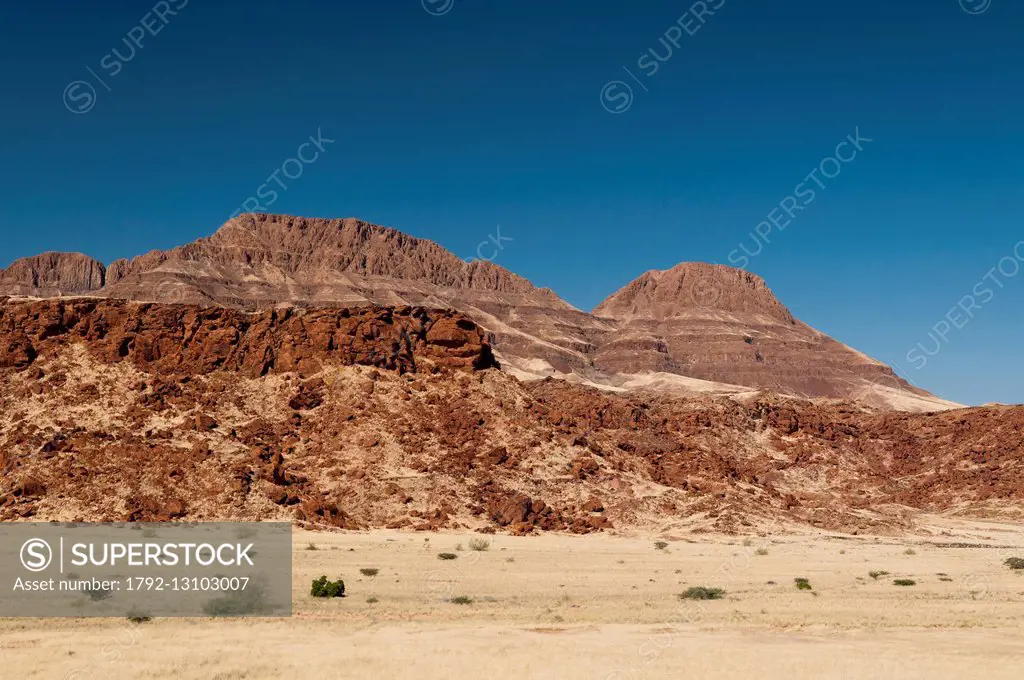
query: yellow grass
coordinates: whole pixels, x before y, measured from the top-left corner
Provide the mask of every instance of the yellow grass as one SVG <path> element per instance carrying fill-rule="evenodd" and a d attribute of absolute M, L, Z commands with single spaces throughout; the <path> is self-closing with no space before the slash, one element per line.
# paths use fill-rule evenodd
<path fill-rule="evenodd" d="M 471 534 L 386 532 L 318 534 L 295 532 L 294 618 L 281 620 L 160 619 L 135 627 L 121 620 L 0 620 L 0 677 L 27 678 L 180 678 L 184 680 L 250 678 L 479 678 L 633 680 L 644 678 L 928 678 L 1017 678 L 1024 663 L 1024 574 L 1002 566 L 1006 557 L 1024 554 L 1024 528 L 1008 525 L 945 522 L 932 528 L 933 538 L 839 537 L 812 533 L 742 538 L 719 536 L 493 536 L 488 551 L 468 550 Z M 309 595 L 310 582 L 321 574 L 346 580 L 348 598 L 315 602 Z M 682 603 L 677 595 L 693 585 L 726 589 L 723 600 Z M 808 578 L 814 591 L 798 591 L 793 584 L 796 577 Z M 894 578 L 913 578 L 915 587 L 894 587 Z M 459 595 L 474 599 L 468 606 L 448 602 Z M 935 543 L 986 545 L 995 547 L 938 547 Z M 439 561 L 439 552 L 456 552 L 457 560 Z M 890 571 L 889 575 L 872 580 L 869 571 Z M 380 570 L 373 578 L 359 572 L 372 567 Z M 657 551 L 654 541 L 665 540 L 669 547 Z"/>

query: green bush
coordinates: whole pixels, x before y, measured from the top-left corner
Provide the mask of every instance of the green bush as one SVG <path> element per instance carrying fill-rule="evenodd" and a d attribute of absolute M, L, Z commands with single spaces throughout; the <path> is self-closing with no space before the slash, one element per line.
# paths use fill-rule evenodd
<path fill-rule="evenodd" d="M 713 600 L 722 599 L 725 594 L 725 590 L 718 588 L 710 588 L 702 586 L 691 587 L 686 591 L 678 596 L 684 600 Z"/>
<path fill-rule="evenodd" d="M 1011 569 L 1016 570 L 1020 570 L 1024 569 L 1024 558 L 1016 557 L 1012 557 L 1005 560 L 1004 564 Z"/>
<path fill-rule="evenodd" d="M 438 553 L 438 559 L 443 560 L 452 560 L 457 559 L 457 555 L 453 553 Z"/>
<path fill-rule="evenodd" d="M 916 585 L 916 581 L 909 579 L 895 579 L 893 582 L 894 585 L 899 586 L 912 586 Z"/>
<path fill-rule="evenodd" d="M 463 605 L 468 605 L 473 603 L 473 599 L 469 597 L 465 596 L 459 596 L 451 599 L 450 602 L 454 604 Z"/>
<path fill-rule="evenodd" d="M 654 547 L 658 550 L 664 550 L 668 547 L 668 543 L 664 541 L 658 541 L 654 543 Z"/>
<path fill-rule="evenodd" d="M 476 551 L 487 551 L 490 546 L 490 542 L 487 540 L 474 538 L 469 541 L 469 546 L 471 550 Z"/>
<path fill-rule="evenodd" d="M 872 571 L 868 573 L 872 579 L 877 580 L 882 576 L 886 576 L 890 573 L 886 571 Z"/>
<path fill-rule="evenodd" d="M 812 587 L 807 578 L 795 578 L 794 580 L 796 588 L 799 590 L 812 590 Z"/>
<path fill-rule="evenodd" d="M 343 580 L 329 581 L 326 575 L 312 581 L 311 596 L 318 598 L 339 598 L 345 596 L 345 585 Z"/>
<path fill-rule="evenodd" d="M 363 568 L 359 570 L 361 574 L 368 577 L 374 577 L 378 575 L 380 569 L 374 568 Z"/>

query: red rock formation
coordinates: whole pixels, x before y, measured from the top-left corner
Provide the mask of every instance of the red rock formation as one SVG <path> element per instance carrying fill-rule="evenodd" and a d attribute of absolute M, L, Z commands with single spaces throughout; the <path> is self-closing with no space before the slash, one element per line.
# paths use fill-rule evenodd
<path fill-rule="evenodd" d="M 75 299 L 16 302 L 0 298 L 0 368 L 24 369 L 74 343 L 83 343 L 91 354 L 106 362 L 130 361 L 143 371 L 190 375 L 228 369 L 252 377 L 293 370 L 301 374 L 319 372 L 325 364 L 376 366 L 401 372 L 416 371 L 418 363 L 465 369 L 482 369 L 496 365 L 483 333 L 474 322 L 456 313 L 415 308 L 289 309 L 250 313 L 230 309 L 132 303 L 118 300 Z"/>
<path fill-rule="evenodd" d="M 50 252 L 35 256 L 18 260 L 5 270 L 0 270 L 0 295 L 21 295 L 45 297 L 91 293 L 103 287 L 105 282 L 105 268 L 103 264 L 87 256 L 77 253 L 62 253 Z"/>
<path fill-rule="evenodd" d="M 301 306 L 406 305 L 457 309 L 472 317 L 492 333 L 504 359 L 514 363 L 541 359 L 566 372 L 584 370 L 589 364 L 588 354 L 594 346 L 582 339 L 605 330 L 603 323 L 567 304 L 550 290 L 537 288 L 528 281 L 491 262 L 477 260 L 467 263 L 433 242 L 355 219 L 320 219 L 248 213 L 228 221 L 212 236 L 167 252 L 154 251 L 129 261 L 121 260 L 110 265 L 104 296 L 145 301 L 222 305 L 247 309 L 273 308 L 284 304 Z"/>
<path fill-rule="evenodd" d="M 558 380 L 522 383 L 499 371 L 463 371 L 488 356 L 480 330 L 459 314 L 407 309 L 246 311 L 82 299 L 0 302 L 0 520 L 217 520 L 292 519 L 313 527 L 469 528 L 517 533 L 545 530 L 584 532 L 608 529 L 752 531 L 781 523 L 802 523 L 835 530 L 907 530 L 915 510 L 1018 519 L 1024 506 L 1024 407 L 989 407 L 930 414 L 879 413 L 846 403 L 826 405 L 765 394 L 742 398 L 679 398 L 662 395 L 612 394 Z"/>

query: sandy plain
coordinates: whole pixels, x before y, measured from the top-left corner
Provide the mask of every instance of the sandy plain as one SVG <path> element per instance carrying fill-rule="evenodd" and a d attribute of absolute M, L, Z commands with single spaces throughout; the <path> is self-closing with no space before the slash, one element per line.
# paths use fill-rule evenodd
<path fill-rule="evenodd" d="M 1019 678 L 1024 670 L 1024 573 L 1004 566 L 1007 557 L 1024 556 L 1024 526 L 931 517 L 911 537 L 853 536 L 796 530 L 744 537 L 694 534 L 674 536 L 598 535 L 482 536 L 478 534 L 380 531 L 294 534 L 294 616 L 289 619 L 158 619 L 138 625 L 111 619 L 0 619 L 0 678 L 179 678 L 183 680 L 382 678 L 479 678 L 633 680 L 661 678 L 868 679 Z M 346 580 L 348 597 L 331 601 L 313 600 L 308 584 L 321 574 Z M 708 601 L 681 600 L 678 595 L 693 585 L 724 588 L 725 598 Z M 487 539 L 487 551 L 471 550 L 471 540 Z M 812 590 L 796 589 L 795 578 L 807 578 Z M 913 579 L 914 586 L 894 586 L 893 579 Z M 441 551 L 457 554 L 455 560 L 439 560 Z M 376 576 L 362 575 L 361 569 L 378 569 Z M 470 597 L 470 605 L 451 601 Z"/>

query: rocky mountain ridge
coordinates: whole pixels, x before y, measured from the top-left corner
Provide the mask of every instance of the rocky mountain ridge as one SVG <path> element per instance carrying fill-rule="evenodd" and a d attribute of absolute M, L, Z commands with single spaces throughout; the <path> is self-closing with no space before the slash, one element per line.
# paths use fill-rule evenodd
<path fill-rule="evenodd" d="M 555 376 L 612 390 L 657 389 L 685 393 L 731 394 L 767 389 L 800 397 L 855 398 L 883 407 L 930 411 L 954 406 L 904 382 L 887 367 L 796 320 L 755 274 L 722 266 L 687 262 L 664 272 L 648 272 L 609 297 L 590 314 L 576 309 L 558 296 L 491 262 L 462 260 L 435 243 L 355 219 L 330 220 L 250 213 L 233 218 L 211 236 L 169 251 L 154 251 L 130 260 L 118 260 L 107 267 L 84 256 L 49 254 L 17 262 L 0 274 L 0 294 L 37 296 L 82 295 L 128 300 L 220 306 L 244 310 L 302 307 L 403 306 L 455 309 L 471 318 L 489 333 L 496 354 L 507 371 L 524 380 Z"/>

